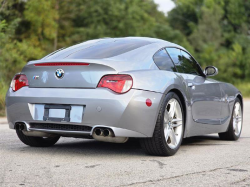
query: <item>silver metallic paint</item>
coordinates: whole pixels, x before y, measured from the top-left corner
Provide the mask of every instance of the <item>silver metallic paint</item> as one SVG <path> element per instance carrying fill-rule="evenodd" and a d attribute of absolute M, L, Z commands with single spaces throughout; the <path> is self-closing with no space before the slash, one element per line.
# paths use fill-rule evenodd
<path fill-rule="evenodd" d="M 86 106 L 82 123 L 81 124 L 93 127 L 104 126 L 112 128 L 117 136 L 130 137 L 152 137 L 156 121 L 162 100 L 169 91 L 173 90 L 177 90 L 183 97 L 186 110 L 184 137 L 214 133 L 223 132 L 227 130 L 232 112 L 234 103 L 237 96 L 242 97 L 240 92 L 231 84 L 219 82 L 209 78 L 173 72 L 159 70 L 153 61 L 152 56 L 160 49 L 164 47 L 176 47 L 187 51 L 180 46 L 161 40 L 149 38 L 140 38 L 146 40 L 155 41 L 153 43 L 112 58 L 94 60 L 88 59 L 49 59 L 49 57 L 34 61 L 29 62 L 24 68 L 21 73 L 26 74 L 30 83 L 30 87 L 25 87 L 15 92 L 9 89 L 6 96 L 6 110 L 10 128 L 13 129 L 16 122 L 24 121 L 28 123 L 37 121 L 33 119 L 29 108 L 29 104 L 65 104 Z M 134 81 L 132 89 L 128 93 L 119 95 L 105 88 L 96 88 L 101 77 L 106 74 L 115 74 L 118 73 L 131 75 Z M 32 64 L 45 62 L 81 62 L 90 63 L 90 66 L 54 67 L 36 67 Z M 64 68 L 65 74 L 63 79 L 57 80 L 54 75 L 56 69 Z M 150 108 L 146 106 L 145 101 L 148 97 L 154 102 Z M 99 40 L 89 41 L 90 45 L 96 42 L 103 42 L 117 39 L 103 39 Z M 66 50 L 70 53 L 78 47 L 81 47 L 81 43 Z M 39 76 L 39 80 L 33 80 L 32 76 Z M 96 109 L 100 107 L 100 112 Z"/>
<path fill-rule="evenodd" d="M 92 127 L 98 125 L 108 126 L 122 128 L 140 133 L 147 137 L 152 135 L 154 128 L 154 124 L 156 119 L 158 107 L 163 94 L 152 92 L 132 89 L 128 93 L 119 95 L 105 88 L 91 89 L 67 89 L 35 88 L 25 87 L 14 93 L 10 88 L 7 94 L 6 106 L 7 108 L 7 117 L 9 122 L 10 128 L 14 128 L 14 124 L 20 121 L 24 121 L 28 123 L 35 122 L 40 122 L 33 119 L 29 109 L 29 104 L 62 104 L 81 105 L 86 107 L 84 112 L 83 123 L 76 123 Z M 153 103 L 151 107 L 147 107 L 145 103 L 147 98 L 152 98 Z M 99 112 L 96 108 L 101 105 L 102 110 Z M 140 120 L 138 120 L 138 116 L 140 116 Z M 74 122 L 69 124 L 75 124 Z"/>

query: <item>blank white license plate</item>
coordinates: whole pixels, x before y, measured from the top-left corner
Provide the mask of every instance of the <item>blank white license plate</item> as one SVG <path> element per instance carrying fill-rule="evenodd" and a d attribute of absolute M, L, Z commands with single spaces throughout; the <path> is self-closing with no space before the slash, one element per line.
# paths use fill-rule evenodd
<path fill-rule="evenodd" d="M 49 109 L 49 117 L 56 118 L 64 118 L 65 116 L 65 109 Z"/>

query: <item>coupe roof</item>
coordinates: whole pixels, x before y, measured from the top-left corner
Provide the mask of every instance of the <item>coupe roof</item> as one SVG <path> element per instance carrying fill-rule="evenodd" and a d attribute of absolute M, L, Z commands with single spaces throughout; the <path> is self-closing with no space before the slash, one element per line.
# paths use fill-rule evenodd
<path fill-rule="evenodd" d="M 123 54 L 141 47 L 155 43 L 162 43 L 162 42 L 166 43 L 166 41 L 160 39 L 141 37 L 129 37 L 125 38 L 109 38 L 94 40 L 92 40 L 60 50 L 57 51 L 43 58 L 44 60 L 53 59 L 102 59 L 114 57 Z"/>

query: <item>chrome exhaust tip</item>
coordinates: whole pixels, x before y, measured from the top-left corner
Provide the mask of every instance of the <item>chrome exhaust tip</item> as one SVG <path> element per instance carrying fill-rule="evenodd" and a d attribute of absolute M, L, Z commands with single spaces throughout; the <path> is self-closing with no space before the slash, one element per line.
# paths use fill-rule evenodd
<path fill-rule="evenodd" d="M 24 124 L 19 124 L 19 130 L 23 131 L 25 128 Z"/>
<path fill-rule="evenodd" d="M 103 133 L 104 137 L 110 136 L 111 134 L 110 130 L 106 129 L 102 131 L 104 132 Z"/>
<path fill-rule="evenodd" d="M 98 128 L 94 130 L 96 131 L 94 133 L 98 136 L 103 136 L 103 130 Z"/>
<path fill-rule="evenodd" d="M 93 138 L 99 141 L 109 142 L 114 143 L 125 143 L 128 139 L 128 137 L 115 137 L 115 135 L 113 131 L 112 130 L 112 129 L 104 127 L 99 127 L 101 128 L 95 128 L 93 131 L 93 135 L 92 133 Z"/>

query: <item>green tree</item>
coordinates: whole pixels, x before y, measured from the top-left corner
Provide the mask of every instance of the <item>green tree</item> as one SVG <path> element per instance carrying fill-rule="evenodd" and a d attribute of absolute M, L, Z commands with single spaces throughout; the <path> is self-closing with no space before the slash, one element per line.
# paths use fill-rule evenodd
<path fill-rule="evenodd" d="M 51 51 L 56 49 L 57 48 L 52 45 L 51 45 L 57 36 L 57 31 L 58 25 L 57 21 L 59 15 L 58 14 L 57 3 L 59 3 L 55 0 L 29 0 L 26 4 L 26 8 L 24 12 L 24 19 L 29 22 L 30 27 L 28 31 L 24 33 L 23 34 L 23 38 L 29 41 L 33 46 L 34 47 L 39 47 L 46 51 Z M 52 48 L 48 48 L 48 46 L 50 47 Z"/>

